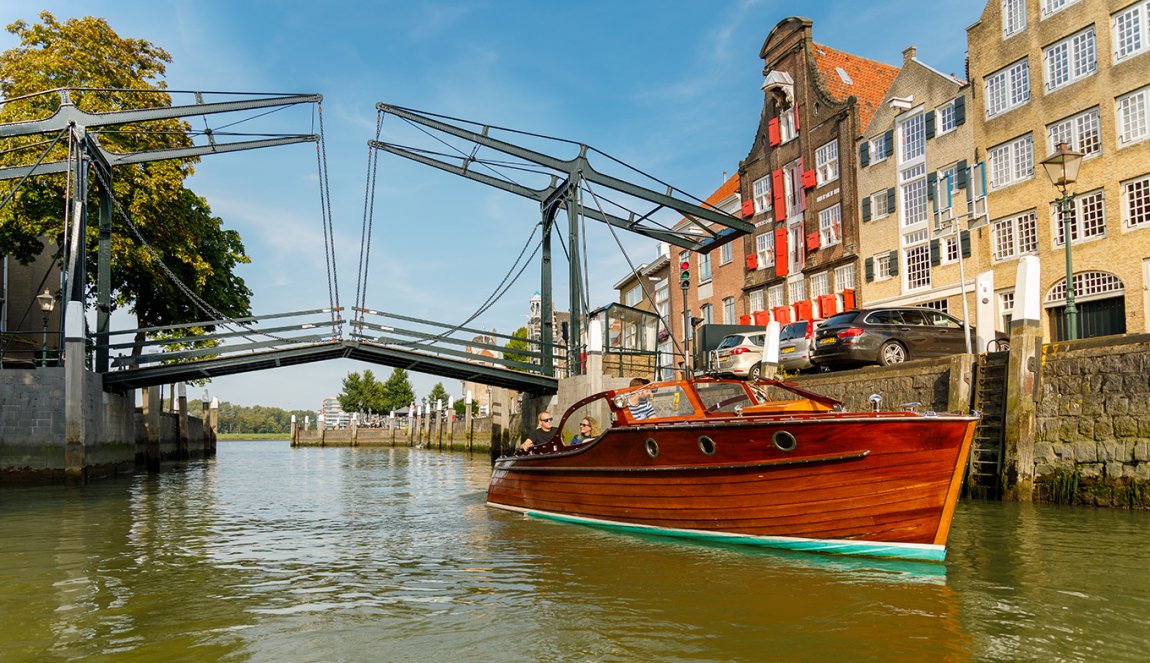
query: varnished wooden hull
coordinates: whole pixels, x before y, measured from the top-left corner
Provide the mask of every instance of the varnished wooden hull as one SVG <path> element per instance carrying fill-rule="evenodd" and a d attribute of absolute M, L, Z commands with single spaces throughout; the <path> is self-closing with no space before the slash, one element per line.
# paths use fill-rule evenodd
<path fill-rule="evenodd" d="M 488 491 L 488 505 L 539 516 L 694 537 L 715 538 L 787 548 L 941 561 L 974 428 L 974 417 L 925 417 L 904 413 L 863 414 L 821 413 L 800 416 L 759 417 L 614 428 L 590 445 L 552 454 L 499 458 Z M 785 451 L 788 439 L 781 431 L 794 436 L 795 448 Z M 648 452 L 648 439 L 658 446 L 656 456 Z M 783 450 L 773 442 L 779 432 Z M 714 445 L 699 441 L 704 436 Z"/>

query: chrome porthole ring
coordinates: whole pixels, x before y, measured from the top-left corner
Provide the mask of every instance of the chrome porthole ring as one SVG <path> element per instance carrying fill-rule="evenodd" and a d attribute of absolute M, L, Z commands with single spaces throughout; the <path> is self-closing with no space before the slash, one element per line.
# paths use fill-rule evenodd
<path fill-rule="evenodd" d="M 716 448 L 715 442 L 708 436 L 704 435 L 699 437 L 698 444 L 700 451 L 705 455 L 710 456 L 714 455 Z"/>
<path fill-rule="evenodd" d="M 781 451 L 788 452 L 793 451 L 797 446 L 797 441 L 794 435 L 787 431 L 780 430 L 773 434 L 772 439 L 774 446 Z"/>
<path fill-rule="evenodd" d="M 658 457 L 659 452 L 659 448 L 657 443 L 654 439 L 648 438 L 645 445 L 647 454 L 652 458 Z"/>

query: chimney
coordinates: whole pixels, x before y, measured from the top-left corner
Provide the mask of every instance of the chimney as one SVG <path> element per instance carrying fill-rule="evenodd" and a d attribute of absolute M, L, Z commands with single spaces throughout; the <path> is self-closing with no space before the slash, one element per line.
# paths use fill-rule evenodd
<path fill-rule="evenodd" d="M 909 62 L 916 57 L 917 51 L 916 47 L 912 45 L 907 48 L 903 51 L 904 65 Z"/>

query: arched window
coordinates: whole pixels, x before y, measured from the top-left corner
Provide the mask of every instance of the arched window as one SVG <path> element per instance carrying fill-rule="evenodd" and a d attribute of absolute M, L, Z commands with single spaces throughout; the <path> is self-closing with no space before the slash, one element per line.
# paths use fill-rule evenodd
<path fill-rule="evenodd" d="M 1095 271 L 1074 273 L 1075 301 L 1085 301 L 1118 296 L 1124 294 L 1124 287 L 1122 281 L 1113 274 Z M 1054 285 L 1047 293 L 1044 303 L 1047 308 L 1062 306 L 1066 304 L 1066 281 L 1064 277 Z"/>

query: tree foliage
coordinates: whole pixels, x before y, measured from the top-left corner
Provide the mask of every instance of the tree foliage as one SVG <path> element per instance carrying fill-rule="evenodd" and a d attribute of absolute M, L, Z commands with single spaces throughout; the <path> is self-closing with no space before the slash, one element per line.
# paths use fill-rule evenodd
<path fill-rule="evenodd" d="M 503 353 L 504 359 L 528 364 L 532 363 L 532 358 L 528 355 L 516 351 L 531 350 L 531 345 L 528 339 L 529 331 L 526 326 L 518 328 L 512 335 L 514 337 L 508 343 Z M 524 370 L 516 368 L 515 370 Z"/>
<path fill-rule="evenodd" d="M 428 401 L 433 407 L 437 402 L 441 402 L 444 407 L 447 405 L 449 397 L 441 382 L 437 382 L 433 387 L 429 394 Z"/>
<path fill-rule="evenodd" d="M 206 317 L 165 275 L 161 262 L 211 306 L 229 316 L 249 315 L 251 292 L 233 270 L 238 264 L 249 262 L 239 234 L 224 227 L 205 201 L 184 186 L 184 179 L 193 173 L 194 158 L 116 167 L 113 176 L 113 194 L 155 253 L 148 251 L 117 214 L 113 213 L 112 278 L 114 306 L 130 308 L 142 325 L 155 326 L 202 320 Z M 53 88 L 70 88 L 69 99 L 78 109 L 91 112 L 171 106 L 163 78 L 171 57 L 165 50 L 145 40 L 120 37 L 103 19 L 90 17 L 60 21 L 45 10 L 36 25 L 19 20 L 6 28 L 21 44 L 0 54 L 0 95 L 7 101 L 0 106 L 0 123 L 45 118 L 58 110 L 62 102 L 60 94 L 36 94 Z M 44 250 L 40 236 L 63 244 L 64 174 L 30 177 L 0 212 L 0 253 L 28 262 Z M 111 152 L 129 152 L 190 146 L 189 124 L 175 118 L 92 130 L 102 147 Z M 26 136 L 0 142 L 0 166 L 35 164 L 53 136 Z M 95 278 L 97 224 L 90 222 L 87 240 L 90 280 Z M 67 159 L 66 139 L 45 156 L 45 162 Z M 95 192 L 101 185 L 94 175 L 89 209 L 97 210 Z M 0 182 L 0 197 L 7 196 L 17 181 Z"/>
<path fill-rule="evenodd" d="M 257 434 L 276 433 L 289 433 L 291 417 L 294 413 L 298 423 L 302 428 L 306 416 L 310 418 L 310 425 L 314 429 L 316 425 L 316 413 L 308 410 L 287 411 L 280 408 L 264 406 L 243 406 L 224 401 L 219 404 L 218 432 L 224 434 L 247 433 Z M 194 413 L 201 409 L 201 405 L 189 403 L 189 411 Z"/>
<path fill-rule="evenodd" d="M 361 375 L 355 372 L 350 373 L 344 378 L 341 392 L 337 397 L 342 408 L 349 413 L 385 414 L 408 406 L 414 399 L 414 393 L 405 370 L 396 368 L 386 382 L 380 383 L 369 368 Z"/>

